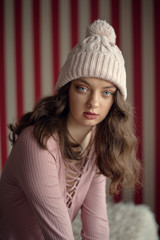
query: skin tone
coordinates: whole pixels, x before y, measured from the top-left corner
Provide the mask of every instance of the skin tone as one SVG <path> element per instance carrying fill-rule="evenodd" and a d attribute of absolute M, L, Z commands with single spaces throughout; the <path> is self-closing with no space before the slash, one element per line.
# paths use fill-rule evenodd
<path fill-rule="evenodd" d="M 91 138 L 91 132 L 92 128 L 102 121 L 107 115 L 114 101 L 114 97 L 113 95 L 116 90 L 116 88 L 114 84 L 108 81 L 96 78 L 79 78 L 81 79 L 73 80 L 71 83 L 69 91 L 69 103 L 70 109 L 67 120 L 67 128 L 72 138 L 78 143 L 79 143 L 84 151 L 87 147 L 90 142 Z"/>

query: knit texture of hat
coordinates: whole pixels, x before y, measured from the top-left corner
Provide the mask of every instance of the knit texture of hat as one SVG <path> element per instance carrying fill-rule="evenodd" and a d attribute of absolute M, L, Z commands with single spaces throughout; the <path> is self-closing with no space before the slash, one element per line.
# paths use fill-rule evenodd
<path fill-rule="evenodd" d="M 124 99 L 126 99 L 127 95 L 126 84 L 126 73 L 123 56 L 120 50 L 116 44 L 116 37 L 115 32 L 112 26 L 105 21 L 101 20 L 96 20 L 87 28 L 86 37 L 83 41 L 75 46 L 69 54 L 67 59 L 60 72 L 58 80 L 55 88 L 57 92 L 61 87 L 65 85 L 69 82 L 73 80 L 85 77 L 90 77 L 97 78 L 109 81 L 113 83 L 118 88 Z"/>

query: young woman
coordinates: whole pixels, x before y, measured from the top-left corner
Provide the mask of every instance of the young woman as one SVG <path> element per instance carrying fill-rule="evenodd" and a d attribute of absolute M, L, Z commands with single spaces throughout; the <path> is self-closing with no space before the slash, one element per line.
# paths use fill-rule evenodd
<path fill-rule="evenodd" d="M 13 144 L 13 148 L 4 168 L 1 178 L 0 185 L 0 239 L 6 240 L 43 239 L 70 240 L 74 239 L 72 228 L 72 222 L 81 208 L 82 232 L 81 230 L 82 239 L 103 240 L 109 240 L 109 228 L 106 207 L 106 177 L 110 179 L 110 194 L 118 193 L 119 186 L 133 186 L 137 183 L 140 166 L 136 158 L 137 141 L 132 126 L 132 116 L 130 108 L 126 101 L 126 75 L 123 57 L 120 50 L 115 44 L 115 33 L 112 27 L 104 21 L 98 20 L 88 27 L 86 38 L 71 51 L 60 73 L 56 88 L 56 94 L 41 100 L 35 107 L 33 111 L 23 115 L 18 125 L 9 125 L 12 132 L 10 139 Z"/>

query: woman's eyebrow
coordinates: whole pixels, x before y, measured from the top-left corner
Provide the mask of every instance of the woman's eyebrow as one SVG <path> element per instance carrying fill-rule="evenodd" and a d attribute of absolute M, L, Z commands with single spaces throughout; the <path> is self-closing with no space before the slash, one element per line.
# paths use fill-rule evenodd
<path fill-rule="evenodd" d="M 82 79 L 77 79 L 77 81 L 79 81 L 89 86 L 91 86 L 88 82 Z"/>
<path fill-rule="evenodd" d="M 111 88 L 116 89 L 116 86 L 107 86 L 102 88 L 104 89 L 108 88 L 106 89 Z"/>
<path fill-rule="evenodd" d="M 79 81 L 89 86 L 91 86 L 86 80 L 82 79 L 76 79 Z M 115 88 L 116 90 L 116 86 L 107 86 L 102 88 L 104 89 L 108 88 L 106 89 L 111 88 Z"/>

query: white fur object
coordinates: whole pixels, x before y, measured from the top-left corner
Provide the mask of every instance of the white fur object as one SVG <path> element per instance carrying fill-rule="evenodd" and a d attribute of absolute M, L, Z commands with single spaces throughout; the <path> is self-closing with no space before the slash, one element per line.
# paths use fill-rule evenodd
<path fill-rule="evenodd" d="M 109 202 L 107 207 L 108 213 L 109 222 L 110 230 L 110 240 L 157 240 L 159 239 L 158 234 L 158 226 L 155 220 L 155 216 L 154 215 L 148 206 L 143 204 L 139 205 L 136 205 L 132 203 L 119 203 L 117 204 Z M 79 240 L 81 239 L 80 234 L 81 228 L 80 211 L 73 224 L 73 230 L 75 238 L 75 240 Z"/>

